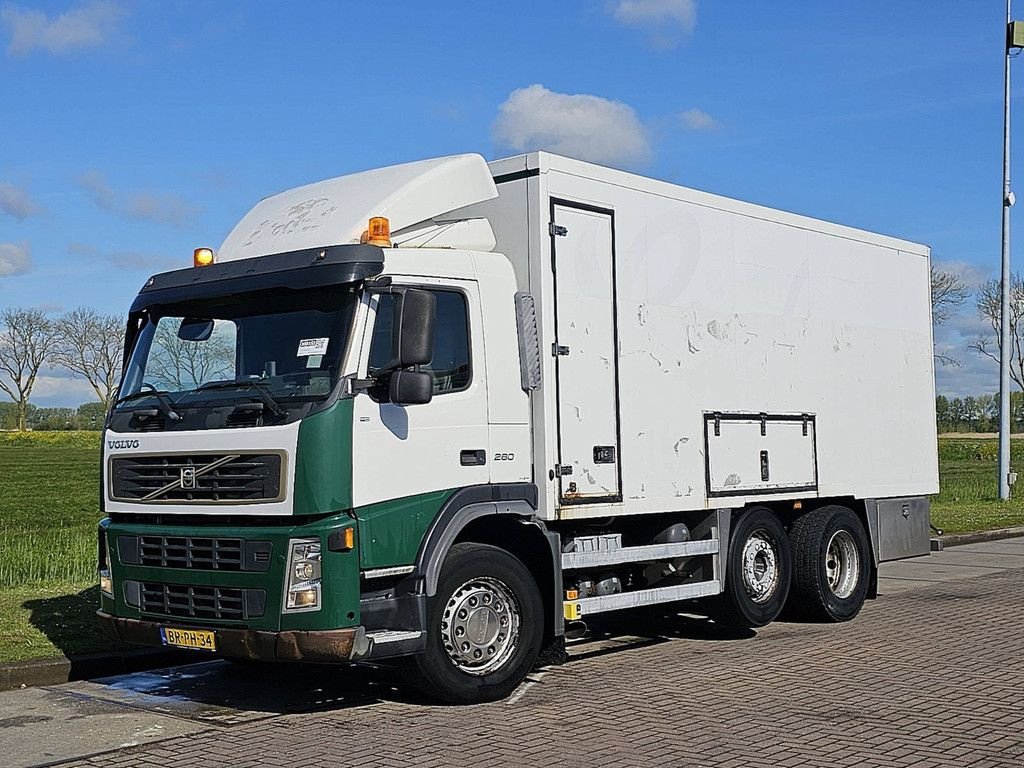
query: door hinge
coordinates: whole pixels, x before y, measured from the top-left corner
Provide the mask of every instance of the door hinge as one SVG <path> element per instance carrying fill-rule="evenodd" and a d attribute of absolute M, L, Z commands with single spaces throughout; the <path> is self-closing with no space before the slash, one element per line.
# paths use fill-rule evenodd
<path fill-rule="evenodd" d="M 554 469 L 555 471 L 555 475 L 559 477 L 571 475 L 573 472 L 573 467 L 570 465 L 565 465 L 557 464 Z"/>
<path fill-rule="evenodd" d="M 559 356 L 568 356 L 570 353 L 570 349 L 568 346 L 560 345 L 556 343 L 552 343 L 552 355 L 556 357 Z"/>
<path fill-rule="evenodd" d="M 552 236 L 566 236 L 568 232 L 567 228 L 563 226 L 558 225 L 554 222 L 549 222 L 549 234 Z"/>

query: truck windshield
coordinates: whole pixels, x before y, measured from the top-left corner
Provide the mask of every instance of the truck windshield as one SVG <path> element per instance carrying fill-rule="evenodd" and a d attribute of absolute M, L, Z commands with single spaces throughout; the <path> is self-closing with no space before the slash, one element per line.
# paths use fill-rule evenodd
<path fill-rule="evenodd" d="M 324 400 L 332 391 L 338 379 L 344 349 L 348 339 L 356 298 L 352 288 L 335 287 L 295 291 L 260 292 L 148 307 L 134 343 L 113 415 L 156 416 L 166 427 L 199 428 L 230 426 L 239 409 L 260 414 L 260 423 L 280 423 Z M 210 415 L 211 410 L 223 412 L 223 420 Z"/>

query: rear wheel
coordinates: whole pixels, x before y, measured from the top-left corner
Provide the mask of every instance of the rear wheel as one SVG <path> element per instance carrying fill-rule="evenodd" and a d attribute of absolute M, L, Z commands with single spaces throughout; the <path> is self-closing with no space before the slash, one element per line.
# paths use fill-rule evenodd
<path fill-rule="evenodd" d="M 868 539 L 862 523 L 853 510 L 837 505 L 830 505 L 803 515 L 794 522 L 790 530 L 790 538 L 794 561 L 793 584 L 788 606 L 788 613 L 812 620 L 838 622 L 853 619 L 861 609 L 866 598 L 873 564 Z"/>
<path fill-rule="evenodd" d="M 513 691 L 530 671 L 537 660 L 543 639 L 544 620 L 543 605 L 536 583 L 529 571 L 517 558 L 497 547 L 472 543 L 453 545 L 446 557 L 436 595 L 429 600 L 427 608 L 427 646 L 425 652 L 412 658 L 414 675 L 419 686 L 427 695 L 453 703 L 477 703 L 503 698 Z"/>
<path fill-rule="evenodd" d="M 784 606 L 790 585 L 791 573 L 791 558 L 788 539 L 783 525 L 772 511 L 764 507 L 753 507 L 734 520 L 727 557 L 727 566 L 724 590 L 715 603 L 714 617 L 718 622 L 734 626 L 759 627 L 768 624 L 778 616 Z"/>

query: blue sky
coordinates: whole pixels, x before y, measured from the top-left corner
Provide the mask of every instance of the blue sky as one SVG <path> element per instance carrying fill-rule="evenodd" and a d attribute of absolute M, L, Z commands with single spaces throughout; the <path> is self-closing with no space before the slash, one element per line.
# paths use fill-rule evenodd
<path fill-rule="evenodd" d="M 467 2 L 435 3 L 63 1 L 0 2 L 0 306 L 31 305 L 58 311 L 83 304 L 122 314 L 148 273 L 189 264 L 196 245 L 218 245 L 239 217 L 263 196 L 295 185 L 375 166 L 472 150 L 492 158 L 538 148 L 554 149 L 706 190 L 930 244 L 935 259 L 975 283 L 995 274 L 999 258 L 1003 4 L 997 0 L 958 2 L 756 3 L 703 0 L 595 0 L 591 2 Z M 969 306 L 936 334 L 940 346 L 964 365 L 938 370 L 938 390 L 952 395 L 996 391 L 996 365 L 963 348 L 983 328 Z M 88 389 L 48 371 L 33 400 L 39 405 L 74 404 L 89 399 Z"/>

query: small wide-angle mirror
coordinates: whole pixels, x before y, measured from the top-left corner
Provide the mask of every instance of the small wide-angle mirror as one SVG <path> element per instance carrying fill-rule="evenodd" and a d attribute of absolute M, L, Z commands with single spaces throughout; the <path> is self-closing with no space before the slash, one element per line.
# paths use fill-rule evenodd
<path fill-rule="evenodd" d="M 433 392 L 433 381 L 430 373 L 404 370 L 399 369 L 392 373 L 389 384 L 389 400 L 396 405 L 413 405 L 426 404 L 431 401 Z"/>
<path fill-rule="evenodd" d="M 214 321 L 211 319 L 195 318 L 183 318 L 177 333 L 178 338 L 184 341 L 199 342 L 208 340 L 212 334 L 214 327 Z"/>

